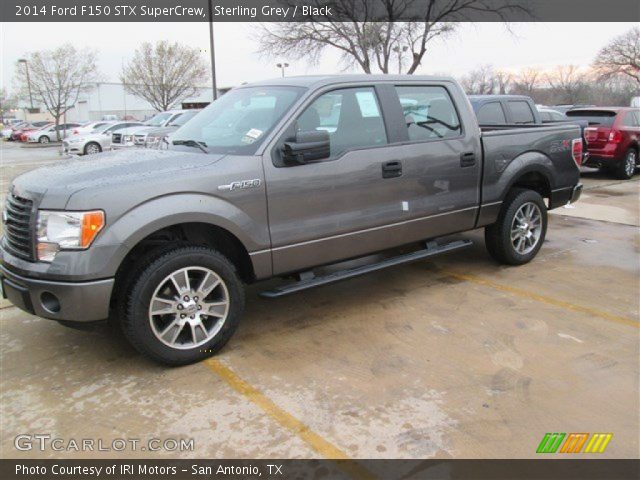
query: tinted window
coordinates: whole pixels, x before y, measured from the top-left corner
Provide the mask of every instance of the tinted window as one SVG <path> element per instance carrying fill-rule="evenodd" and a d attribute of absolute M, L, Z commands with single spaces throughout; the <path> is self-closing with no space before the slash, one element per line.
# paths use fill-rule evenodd
<path fill-rule="evenodd" d="M 551 115 L 551 113 L 547 112 L 539 112 L 540 117 L 542 121 L 550 121 L 552 120 Z"/>
<path fill-rule="evenodd" d="M 331 157 L 336 157 L 348 149 L 382 145 L 387 143 L 386 133 L 380 109 L 374 89 L 366 87 L 335 90 L 324 94 L 317 98 L 298 118 L 296 122 L 297 132 L 323 130 L 329 132 Z"/>
<path fill-rule="evenodd" d="M 596 110 L 571 110 L 566 113 L 567 117 L 587 120 L 590 126 L 591 125 L 612 126 L 616 116 L 616 111 Z"/>
<path fill-rule="evenodd" d="M 526 101 L 508 101 L 508 105 L 511 113 L 512 118 L 514 123 L 519 124 L 531 124 L 535 123 L 535 119 L 532 111 L 529 105 Z"/>
<path fill-rule="evenodd" d="M 623 126 L 634 127 L 639 126 L 640 124 L 638 121 L 638 117 L 637 112 L 631 111 L 630 111 L 625 114 L 622 123 Z"/>
<path fill-rule="evenodd" d="M 400 86 L 396 89 L 403 111 L 408 130 L 409 140 L 416 141 L 460 136 L 462 131 L 459 119 L 453 103 L 446 89 L 440 86 Z"/>
<path fill-rule="evenodd" d="M 480 125 L 501 124 L 506 124 L 506 118 L 502 107 L 499 102 L 491 102 L 481 106 L 477 114 L 478 122 Z"/>

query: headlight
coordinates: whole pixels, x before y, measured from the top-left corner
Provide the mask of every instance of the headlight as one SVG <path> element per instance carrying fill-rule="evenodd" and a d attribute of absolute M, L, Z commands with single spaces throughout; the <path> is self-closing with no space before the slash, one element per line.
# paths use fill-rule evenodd
<path fill-rule="evenodd" d="M 157 148 L 159 143 L 162 139 L 162 137 L 158 136 L 147 136 L 146 140 L 145 145 L 148 148 Z"/>
<path fill-rule="evenodd" d="M 105 221 L 104 212 L 100 211 L 76 212 L 53 211 L 39 210 L 37 224 L 37 252 L 39 261 L 52 262 L 58 250 L 72 249 L 87 249 L 104 226 Z"/>
<path fill-rule="evenodd" d="M 133 135 L 125 135 L 123 138 L 124 143 L 129 143 L 133 142 Z"/>

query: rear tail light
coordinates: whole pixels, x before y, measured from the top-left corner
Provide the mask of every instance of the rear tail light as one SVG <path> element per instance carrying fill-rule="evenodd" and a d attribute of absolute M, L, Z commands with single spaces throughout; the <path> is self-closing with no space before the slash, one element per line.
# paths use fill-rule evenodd
<path fill-rule="evenodd" d="M 608 141 L 612 143 L 620 143 L 622 140 L 622 132 L 617 130 L 611 130 L 610 135 L 609 133 Z"/>
<path fill-rule="evenodd" d="M 76 129 L 74 130 L 73 130 L 72 134 L 75 135 L 77 135 L 79 133 L 77 129 Z"/>
<path fill-rule="evenodd" d="M 577 138 L 572 140 L 572 156 L 574 161 L 578 167 L 582 165 L 583 147 L 583 143 L 581 138 Z"/>

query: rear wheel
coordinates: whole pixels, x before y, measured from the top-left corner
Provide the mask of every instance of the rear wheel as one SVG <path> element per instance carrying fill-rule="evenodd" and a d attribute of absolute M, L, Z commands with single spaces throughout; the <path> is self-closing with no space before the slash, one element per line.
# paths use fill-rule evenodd
<path fill-rule="evenodd" d="M 180 365 L 192 363 L 210 356 L 224 346 L 235 331 L 244 308 L 244 293 L 243 286 L 232 263 L 217 251 L 204 247 L 192 247 L 186 246 L 169 250 L 142 268 L 128 289 L 126 308 L 122 320 L 123 331 L 128 339 L 139 351 L 157 361 L 170 365 Z"/>
<path fill-rule="evenodd" d="M 90 142 L 85 146 L 84 150 L 84 154 L 87 155 L 96 154 L 102 152 L 101 148 L 99 144 L 95 142 Z"/>
<path fill-rule="evenodd" d="M 630 148 L 625 154 L 625 155 L 621 162 L 617 165 L 616 172 L 616 176 L 621 179 L 631 179 L 634 175 L 638 158 L 638 153 L 634 148 Z"/>
<path fill-rule="evenodd" d="M 48 144 L 50 141 L 49 137 L 45 135 L 39 137 L 39 143 L 44 144 Z"/>
<path fill-rule="evenodd" d="M 512 265 L 519 265 L 529 262 L 536 256 L 544 241 L 547 227 L 547 213 L 543 198 L 535 191 L 524 189 L 514 189 L 507 195 L 496 223 L 485 228 L 485 243 L 490 254 L 499 262 Z"/>

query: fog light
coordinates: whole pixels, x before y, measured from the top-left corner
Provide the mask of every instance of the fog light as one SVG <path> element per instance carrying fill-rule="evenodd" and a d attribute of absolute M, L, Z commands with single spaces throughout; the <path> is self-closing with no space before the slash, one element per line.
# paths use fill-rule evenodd
<path fill-rule="evenodd" d="M 52 262 L 54 259 L 59 249 L 59 245 L 57 243 L 45 242 L 38 242 L 37 247 L 37 257 L 39 261 L 48 262 Z"/>
<path fill-rule="evenodd" d="M 40 297 L 41 303 L 44 309 L 51 313 L 56 313 L 60 312 L 61 306 L 58 298 L 53 294 L 49 292 L 43 292 Z"/>

